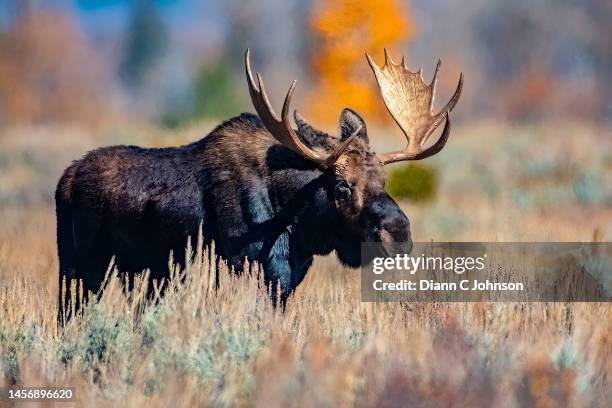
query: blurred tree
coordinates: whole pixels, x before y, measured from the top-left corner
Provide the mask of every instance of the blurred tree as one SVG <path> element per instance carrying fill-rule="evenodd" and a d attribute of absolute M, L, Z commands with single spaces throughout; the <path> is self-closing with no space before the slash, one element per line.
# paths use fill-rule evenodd
<path fill-rule="evenodd" d="M 61 9 L 47 10 L 34 8 L 29 1 L 26 7 L 20 7 L 6 32 L 0 34 L 0 123 L 8 124 L 74 121 L 92 123 L 96 123 L 108 113 L 105 97 L 110 78 L 101 59 L 88 44 L 74 20 L 73 15 Z"/>
<path fill-rule="evenodd" d="M 413 37 L 414 31 L 411 16 L 404 4 L 397 0 L 316 0 L 310 26 L 313 39 L 313 48 L 311 56 L 311 65 L 315 79 L 314 89 L 309 97 L 309 113 L 317 120 L 329 122 L 336 121 L 341 109 L 346 106 L 353 108 L 370 119 L 377 120 L 388 120 L 388 115 L 376 88 L 376 84 L 371 74 L 364 55 L 367 52 L 381 62 L 384 47 L 393 50 Z"/>
<path fill-rule="evenodd" d="M 604 114 L 608 120 L 612 120 L 612 101 L 609 99 L 612 94 L 612 23 L 612 3 L 608 0 L 592 0 L 592 1 L 580 3 L 585 8 L 591 22 L 593 32 L 590 36 L 589 41 L 584 41 L 587 45 L 587 51 L 596 68 L 595 73 L 597 80 L 597 89 L 599 92 L 597 104 L 600 110 L 597 114 L 600 119 Z"/>
<path fill-rule="evenodd" d="M 241 91 L 237 87 L 235 75 L 228 69 L 228 65 L 223 60 L 215 64 L 202 66 L 193 81 L 192 97 L 188 104 L 180 103 L 169 106 L 167 111 L 162 116 L 161 121 L 163 125 L 171 128 L 176 127 L 194 120 L 205 118 L 225 119 L 249 108 L 240 96 Z"/>
<path fill-rule="evenodd" d="M 506 117 L 511 120 L 528 120 L 540 118 L 549 109 L 554 97 L 553 74 L 551 68 L 553 42 L 547 29 L 547 25 L 542 20 L 541 15 L 535 8 L 518 1 L 516 4 L 504 3 L 483 10 L 479 16 L 477 29 L 482 35 L 477 37 L 490 57 L 485 60 L 486 71 L 489 81 L 498 81 L 496 98 L 493 98 L 497 115 Z"/>
<path fill-rule="evenodd" d="M 153 0 L 133 0 L 131 19 L 127 34 L 124 53 L 119 69 L 119 75 L 124 84 L 136 91 L 144 82 L 148 72 L 153 66 L 155 61 L 162 55 L 167 42 L 167 33 Z"/>
<path fill-rule="evenodd" d="M 547 0 L 536 2 L 528 0 L 516 0 L 512 2 L 496 2 L 475 13 L 472 25 L 484 67 L 482 76 L 475 79 L 481 83 L 483 91 L 496 93 L 481 101 L 487 104 L 484 111 L 513 120 L 529 120 L 556 117 L 577 117 L 598 120 L 605 116 L 612 117 L 612 106 L 609 102 L 612 74 L 612 5 L 609 0 L 594 0 L 586 2 Z"/>

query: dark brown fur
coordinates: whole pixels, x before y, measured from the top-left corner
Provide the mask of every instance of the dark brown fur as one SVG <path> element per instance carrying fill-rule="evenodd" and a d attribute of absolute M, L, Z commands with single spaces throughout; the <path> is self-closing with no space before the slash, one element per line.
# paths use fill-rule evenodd
<path fill-rule="evenodd" d="M 167 261 L 171 250 L 178 264 L 185 264 L 184 250 L 188 236 L 196 237 L 202 223 L 206 245 L 215 240 L 218 255 L 239 271 L 245 259 L 262 263 L 267 282 L 280 286 L 283 300 L 300 283 L 311 264 L 313 255 L 336 252 L 341 262 L 354 267 L 361 264 L 360 242 L 389 240 L 410 243 L 408 219 L 383 189 L 385 176 L 381 162 L 370 148 L 365 123 L 355 112 L 346 109 L 341 116 L 341 131 L 339 137 L 325 134 L 298 120 L 300 136 L 314 148 L 327 151 L 362 125 L 362 132 L 333 167 L 323 172 L 310 162 L 275 141 L 254 115 L 244 114 L 225 122 L 200 141 L 178 148 L 146 149 L 133 146 L 114 146 L 94 150 L 72 164 L 60 179 L 56 192 L 60 279 L 82 278 L 85 290 L 97 291 L 113 255 L 120 270 L 133 274 L 150 268 L 152 278 L 168 277 Z"/>

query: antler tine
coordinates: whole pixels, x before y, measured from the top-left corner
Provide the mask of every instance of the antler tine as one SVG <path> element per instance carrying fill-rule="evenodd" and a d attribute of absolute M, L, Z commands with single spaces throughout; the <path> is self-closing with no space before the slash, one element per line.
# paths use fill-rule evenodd
<path fill-rule="evenodd" d="M 266 128 L 278 142 L 305 158 L 315 163 L 319 169 L 324 170 L 333 165 L 361 130 L 359 129 L 348 138 L 328 156 L 314 151 L 303 143 L 297 131 L 293 129 L 289 116 L 290 105 L 297 81 L 293 81 L 285 97 L 280 119 L 272 107 L 265 89 L 261 75 L 257 72 L 257 87 L 252 74 L 250 63 L 250 50 L 247 49 L 245 55 L 245 66 L 248 86 L 252 102 L 261 120 Z"/>
<path fill-rule="evenodd" d="M 264 103 L 267 110 L 270 114 L 274 120 L 279 121 L 279 119 L 269 100 L 267 93 L 265 90 L 264 84 L 260 74 L 257 72 L 256 74 L 257 76 L 259 93 Z"/>
<path fill-rule="evenodd" d="M 462 90 L 464 77 L 462 72 L 456 89 L 454 94 L 447 104 L 438 114 L 434 116 L 435 119 L 429 129 L 424 135 L 423 142 L 427 140 L 432 133 L 439 127 L 443 120 L 448 119 L 450 113 L 457 103 L 459 99 Z M 433 102 L 434 98 L 432 93 L 432 100 L 430 106 L 430 110 L 433 109 Z M 432 92 L 434 89 L 432 87 Z"/>
<path fill-rule="evenodd" d="M 451 125 L 449 117 L 447 115 L 444 129 L 440 137 L 436 143 L 425 150 L 412 156 L 408 157 L 406 151 L 396 151 L 379 155 L 380 158 L 383 164 L 388 164 L 401 161 L 410 160 L 421 160 L 437 154 L 445 145 L 450 134 Z"/>
<path fill-rule="evenodd" d="M 345 139 L 327 159 L 325 164 L 325 168 L 326 168 L 334 164 L 351 143 L 358 135 L 362 129 L 361 124 L 349 137 Z"/>
<path fill-rule="evenodd" d="M 429 86 L 434 91 L 437 84 L 438 76 L 441 65 L 441 59 L 439 59 L 436 65 L 433 77 L 431 82 Z M 432 96 L 430 106 L 430 110 L 434 109 L 433 108 L 435 98 L 435 94 L 432 93 Z"/>
<path fill-rule="evenodd" d="M 408 144 L 404 150 L 380 155 L 383 164 L 405 160 L 419 160 L 430 156 L 440 151 L 447 141 L 450 131 L 450 123 L 449 114 L 458 102 L 463 84 L 463 74 L 461 74 L 457 88 L 453 96 L 442 110 L 437 114 L 433 114 L 434 95 L 441 63 L 439 59 L 430 85 L 424 84 L 421 68 L 416 72 L 412 72 L 407 69 L 404 58 L 400 64 L 394 64 L 389 54 L 385 48 L 385 64 L 380 68 L 366 52 L 366 57 L 374 73 L 386 106 L 388 110 L 407 138 Z M 423 151 L 426 141 L 444 120 L 446 122 L 444 130 L 436 143 Z"/>
<path fill-rule="evenodd" d="M 294 80 L 287 93 L 283 104 L 282 112 L 282 116 L 283 122 L 285 122 L 289 120 L 289 111 L 291 102 L 297 81 L 298 80 Z"/>
<path fill-rule="evenodd" d="M 385 48 L 384 47 L 385 65 L 395 64 L 391 57 L 387 49 Z"/>
<path fill-rule="evenodd" d="M 462 90 L 464 80 L 464 76 L 461 72 L 458 84 L 454 94 L 447 104 L 441 111 L 440 113 L 444 112 L 448 113 L 453 110 L 458 101 L 460 97 Z"/>

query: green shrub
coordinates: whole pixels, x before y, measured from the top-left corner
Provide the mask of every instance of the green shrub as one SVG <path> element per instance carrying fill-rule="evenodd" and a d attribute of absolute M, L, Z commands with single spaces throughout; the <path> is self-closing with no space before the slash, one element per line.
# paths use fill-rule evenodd
<path fill-rule="evenodd" d="M 242 87 L 238 87 L 235 75 L 227 69 L 227 65 L 223 60 L 216 64 L 203 66 L 193 80 L 192 86 L 193 98 L 188 98 L 180 101 L 174 100 L 169 101 L 168 110 L 161 115 L 160 121 L 162 125 L 168 128 L 175 128 L 195 120 L 200 120 L 204 118 L 225 120 L 244 111 L 248 111 L 250 107 L 242 97 Z"/>
<path fill-rule="evenodd" d="M 435 197 L 438 185 L 438 181 L 436 169 L 432 166 L 424 164 L 411 163 L 392 169 L 389 174 L 386 185 L 387 192 L 396 199 L 404 199 L 417 202 L 429 201 Z"/>

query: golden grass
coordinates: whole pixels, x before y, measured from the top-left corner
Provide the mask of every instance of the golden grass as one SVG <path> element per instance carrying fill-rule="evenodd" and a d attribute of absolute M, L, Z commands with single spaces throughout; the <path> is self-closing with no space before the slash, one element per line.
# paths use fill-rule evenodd
<path fill-rule="evenodd" d="M 155 306 L 145 299 L 143 288 L 137 284 L 133 294 L 125 294 L 118 278 L 112 277 L 98 304 L 89 306 L 59 334 L 55 325 L 56 262 L 53 241 L 53 215 L 41 206 L 9 215 L 19 221 L 3 229 L 0 241 L 0 345 L 2 365 L 0 387 L 16 381 L 23 386 L 67 385 L 76 387 L 78 406 L 192 406 L 196 405 L 327 406 L 603 406 L 610 400 L 612 367 L 612 308 L 606 304 L 417 303 L 407 307 L 398 303 L 360 303 L 359 272 L 340 267 L 332 256 L 318 260 L 283 312 L 271 305 L 265 289 L 255 275 L 236 277 L 223 268 L 220 290 L 212 291 L 207 256 L 200 257 L 187 269 L 185 282 L 171 281 L 166 295 Z"/>
<path fill-rule="evenodd" d="M 126 295 L 115 277 L 97 305 L 90 305 L 59 334 L 56 325 L 57 260 L 55 241 L 55 217 L 50 197 L 54 184 L 68 162 L 98 144 L 131 143 L 146 145 L 171 145 L 192 141 L 211 128 L 205 124 L 172 133 L 130 128 L 114 130 L 97 136 L 69 129 L 4 129 L 0 134 L 0 388 L 15 382 L 23 386 L 60 385 L 76 387 L 77 406 L 364 406 L 505 406 L 574 406 L 607 407 L 612 399 L 612 307 L 608 304 L 439 303 L 360 303 L 359 271 L 342 268 L 333 257 L 318 258 L 283 313 L 272 305 L 256 276 L 233 277 L 223 268 L 223 282 L 218 292 L 211 291 L 206 257 L 190 267 L 184 285 L 175 281 L 167 296 L 153 306 L 139 293 Z M 513 127 L 489 123 L 457 128 L 445 151 L 431 161 L 440 170 L 439 196 L 433 204 L 402 204 L 411 221 L 414 241 L 547 241 L 603 240 L 610 239 L 611 191 L 605 182 L 612 174 L 612 158 L 605 129 L 588 125 L 552 123 L 546 125 Z M 371 137 L 379 151 L 397 148 L 403 141 Z M 548 162 L 551 168 L 529 167 Z"/>

